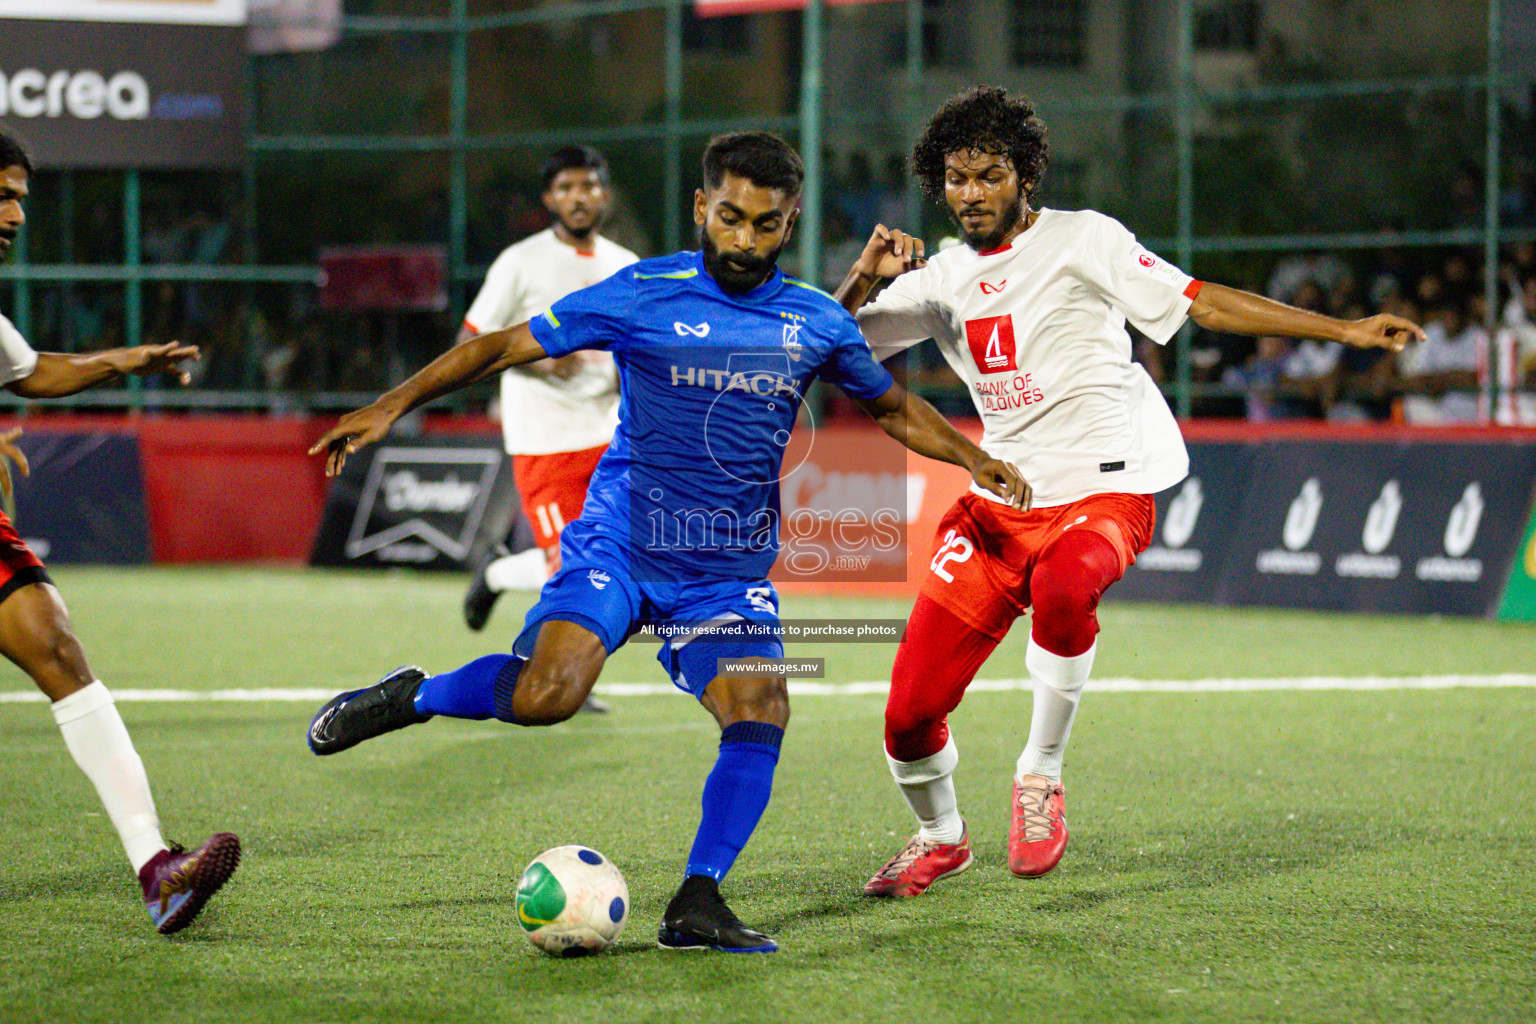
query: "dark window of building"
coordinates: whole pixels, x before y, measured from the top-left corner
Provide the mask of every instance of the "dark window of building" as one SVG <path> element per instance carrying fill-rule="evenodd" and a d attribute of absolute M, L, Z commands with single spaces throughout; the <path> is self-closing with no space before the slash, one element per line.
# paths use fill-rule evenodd
<path fill-rule="evenodd" d="M 747 15 L 731 15 L 704 17 L 696 16 L 691 4 L 685 6 L 683 12 L 682 39 L 684 52 L 726 57 L 747 55 L 751 45 L 751 17 Z"/>
<path fill-rule="evenodd" d="M 1056 209 L 1069 210 L 1079 210 L 1088 206 L 1087 190 L 1088 180 L 1088 165 L 1078 160 L 1053 159 L 1049 162 L 1043 185 L 1043 205 Z"/>
<path fill-rule="evenodd" d="M 971 63 L 970 18 L 969 4 L 964 0 L 923 0 L 922 41 L 922 60 L 925 67 L 946 68 L 965 68 Z M 889 63 L 900 65 L 906 60 L 906 32 L 904 28 L 891 32 L 886 50 Z"/>
<path fill-rule="evenodd" d="M 1013 64 L 1030 67 L 1077 68 L 1085 64 L 1088 0 L 1010 0 L 1011 54 Z"/>
<path fill-rule="evenodd" d="M 1257 47 L 1260 22 L 1260 8 L 1256 0 L 1225 0 L 1225 2 L 1204 5 L 1195 12 L 1194 41 L 1196 49 L 1202 51 L 1224 51 L 1253 52 Z"/>

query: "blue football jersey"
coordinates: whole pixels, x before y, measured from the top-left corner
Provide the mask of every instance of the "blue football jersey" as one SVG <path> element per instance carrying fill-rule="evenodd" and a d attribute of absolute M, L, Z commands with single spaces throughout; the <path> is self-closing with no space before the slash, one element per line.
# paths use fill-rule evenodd
<path fill-rule="evenodd" d="M 685 252 L 635 263 L 602 282 L 564 297 L 530 323 L 533 334 L 551 357 L 581 349 L 601 349 L 613 353 L 621 379 L 620 425 L 591 480 L 581 521 L 584 527 L 624 538 L 637 578 L 680 579 L 707 577 L 750 579 L 766 576 L 779 548 L 779 478 L 784 453 L 807 387 L 819 376 L 856 399 L 875 399 L 893 386 L 892 376 L 874 360 L 852 317 L 828 294 L 776 271 L 764 284 L 744 295 L 729 295 L 708 275 L 699 252 Z"/>

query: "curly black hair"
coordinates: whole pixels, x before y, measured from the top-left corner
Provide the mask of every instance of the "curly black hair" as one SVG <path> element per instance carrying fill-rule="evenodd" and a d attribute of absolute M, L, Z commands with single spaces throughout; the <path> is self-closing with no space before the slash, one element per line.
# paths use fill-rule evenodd
<path fill-rule="evenodd" d="M 911 167 L 925 194 L 940 201 L 944 198 L 945 162 L 949 155 L 959 152 L 988 151 L 1005 155 L 1017 171 L 1022 192 L 1031 202 L 1038 196 L 1048 161 L 1047 129 L 1028 98 L 1009 98 L 1006 88 L 982 86 L 970 89 L 949 98 L 929 121 L 914 147 Z"/>
<path fill-rule="evenodd" d="M 0 127 L 0 169 L 4 169 L 19 165 L 30 178 L 33 172 L 33 166 L 26 148 L 17 138 L 9 134 Z"/>

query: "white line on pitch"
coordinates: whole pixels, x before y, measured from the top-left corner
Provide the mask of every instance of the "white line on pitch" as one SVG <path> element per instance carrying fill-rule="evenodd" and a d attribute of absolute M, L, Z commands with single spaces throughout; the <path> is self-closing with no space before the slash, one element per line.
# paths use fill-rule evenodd
<path fill-rule="evenodd" d="M 1511 673 L 1490 675 L 1438 675 L 1395 677 L 1329 677 L 1217 678 L 1185 680 L 1149 680 L 1114 678 L 1089 681 L 1088 688 L 1101 693 L 1190 693 L 1345 690 L 1366 691 L 1468 688 L 1536 688 L 1536 675 Z M 113 694 L 118 702 L 323 702 L 338 693 L 338 689 L 304 688 L 278 689 L 271 688 L 198 691 L 175 689 L 114 689 Z M 885 695 L 890 684 L 885 680 L 844 683 L 790 682 L 790 694 L 799 696 Z M 612 696 L 657 696 L 679 692 L 668 683 L 600 683 L 597 692 Z M 980 679 L 970 684 L 970 691 L 1032 690 L 1032 682 L 1026 678 Z M 47 699 L 37 691 L 0 692 L 0 704 L 41 703 Z"/>

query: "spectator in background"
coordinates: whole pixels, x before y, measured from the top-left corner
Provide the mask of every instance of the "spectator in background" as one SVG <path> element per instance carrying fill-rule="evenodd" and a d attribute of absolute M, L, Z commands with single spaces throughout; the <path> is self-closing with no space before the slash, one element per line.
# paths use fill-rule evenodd
<path fill-rule="evenodd" d="M 1475 290 L 1480 290 L 1481 280 L 1474 272 L 1474 262 L 1464 251 L 1457 249 L 1450 252 L 1445 258 L 1442 269 L 1442 277 L 1447 291 L 1453 294 L 1468 294 Z"/>
<path fill-rule="evenodd" d="M 1339 386 L 1340 362 L 1343 346 L 1337 342 L 1301 338 L 1293 346 L 1283 365 L 1276 393 L 1302 415 L 1317 418 L 1325 417 L 1333 405 Z M 1290 304 L 1304 310 L 1325 315 L 1329 313 L 1326 295 L 1317 281 L 1304 280 L 1289 299 Z M 1336 286 L 1343 279 L 1341 274 L 1335 281 Z"/>
<path fill-rule="evenodd" d="M 1516 346 L 1517 386 L 1526 389 L 1536 389 L 1536 270 L 1533 270 L 1522 282 L 1519 290 L 1506 307 L 1504 321 L 1507 328 L 1513 332 Z"/>
<path fill-rule="evenodd" d="M 1425 325 L 1425 341 L 1412 343 L 1399 354 L 1398 360 L 1403 396 L 1403 416 L 1408 423 L 1418 425 L 1443 425 L 1479 422 L 1478 370 L 1485 353 L 1488 339 L 1482 327 L 1469 321 L 1465 297 L 1446 294 L 1428 307 Z"/>
<path fill-rule="evenodd" d="M 318 315 L 310 314 L 296 330 L 289 330 L 282 345 L 269 351 L 262 359 L 264 378 L 269 391 L 314 391 L 320 384 L 319 356 L 324 346 L 323 329 Z"/>
<path fill-rule="evenodd" d="M 1453 228 L 1478 228 L 1485 225 L 1486 213 L 1482 199 L 1483 172 L 1475 165 L 1468 163 L 1461 166 L 1452 180 L 1449 190 L 1449 207 Z"/>
<path fill-rule="evenodd" d="M 1325 294 L 1330 293 L 1347 278 L 1352 278 L 1353 274 L 1347 263 L 1335 253 L 1298 253 L 1281 260 L 1275 267 L 1265 288 L 1265 295 L 1280 302 L 1291 302 L 1291 298 L 1305 283 L 1310 282 L 1321 289 Z"/>
<path fill-rule="evenodd" d="M 1296 418 L 1304 414 L 1304 410 L 1279 394 L 1280 385 L 1291 350 L 1290 339 L 1274 336 L 1264 336 L 1256 339 L 1255 351 L 1243 365 L 1228 368 L 1223 375 L 1223 383 L 1244 389 L 1246 417 L 1250 422 L 1265 422 Z"/>
<path fill-rule="evenodd" d="M 1347 347 L 1341 354 L 1339 362 L 1337 398 L 1326 414 L 1330 422 L 1353 423 L 1388 420 L 1391 413 L 1391 400 L 1394 381 L 1394 360 L 1384 349 L 1374 353 Z M 1365 305 L 1356 298 L 1341 307 L 1334 314 L 1344 319 L 1361 319 L 1368 315 Z M 1382 312 L 1398 312 L 1384 308 Z"/>

